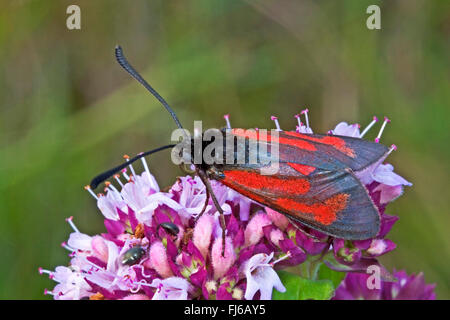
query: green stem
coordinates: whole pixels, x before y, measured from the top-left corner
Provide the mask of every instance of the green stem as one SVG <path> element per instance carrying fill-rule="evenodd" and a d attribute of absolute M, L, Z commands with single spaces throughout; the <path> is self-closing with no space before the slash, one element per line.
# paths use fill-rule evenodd
<path fill-rule="evenodd" d="M 300 275 L 304 278 L 309 279 L 310 277 L 310 268 L 309 270 L 310 265 L 310 261 L 307 260 L 301 264 L 300 267 Z"/>
<path fill-rule="evenodd" d="M 317 279 L 318 271 L 321 265 L 321 259 L 315 261 L 312 261 L 310 264 L 310 272 L 311 280 L 315 280 Z"/>
<path fill-rule="evenodd" d="M 300 275 L 304 278 L 310 279 L 312 280 L 316 280 L 317 278 L 318 271 L 325 258 L 329 255 L 330 255 L 330 252 L 327 252 L 327 253 L 323 255 L 318 259 L 314 257 L 309 257 L 305 262 L 300 265 Z"/>

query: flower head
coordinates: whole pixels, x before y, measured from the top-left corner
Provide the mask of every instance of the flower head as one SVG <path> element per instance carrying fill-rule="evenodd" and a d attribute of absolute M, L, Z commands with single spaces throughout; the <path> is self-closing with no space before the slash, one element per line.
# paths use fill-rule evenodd
<path fill-rule="evenodd" d="M 380 162 L 365 170 L 358 176 L 381 214 L 381 230 L 375 238 L 362 241 L 351 241 L 330 237 L 320 232 L 289 220 L 285 215 L 257 203 L 216 181 L 211 181 L 212 189 L 224 214 L 226 230 L 222 230 L 217 209 L 207 194 L 205 186 L 199 177 L 180 177 L 167 192 L 161 191 L 146 162 L 141 158 L 145 171 L 138 175 L 131 164 L 118 175 L 114 176 L 115 183 L 106 182 L 104 194 L 95 194 L 89 187 L 85 188 L 94 198 L 100 211 L 104 217 L 105 233 L 92 236 L 80 232 L 70 217 L 67 221 L 73 230 L 63 247 L 71 252 L 69 267 L 56 267 L 55 271 L 39 269 L 40 274 L 46 273 L 57 283 L 53 290 L 45 292 L 57 299 L 180 299 L 271 299 L 273 289 L 283 292 L 285 288 L 275 270 L 290 266 L 298 266 L 312 256 L 316 259 L 333 258 L 335 263 L 329 266 L 337 270 L 360 271 L 369 263 L 373 264 L 376 258 L 393 250 L 396 245 L 386 237 L 398 218 L 385 213 L 386 205 L 402 194 L 403 187 L 411 184 L 395 173 L 391 165 Z M 360 133 L 359 126 L 340 123 L 330 134 L 362 137 L 369 129 Z M 311 135 L 307 108 L 296 117 L 298 122 L 297 131 Z M 406 295 L 409 287 L 391 285 L 390 289 L 396 297 Z M 430 288 L 418 282 L 419 287 L 428 292 Z M 277 130 L 281 130 L 277 118 L 273 117 Z M 377 137 L 378 141 L 387 121 Z M 226 125 L 230 127 L 229 116 Z M 368 128 L 375 123 L 375 118 Z"/>
<path fill-rule="evenodd" d="M 379 288 L 370 289 L 367 284 L 371 275 L 363 273 L 348 273 L 343 281 L 337 289 L 333 300 L 354 300 L 358 299 L 369 300 L 434 300 L 436 297 L 434 290 L 435 284 L 426 284 L 423 274 L 421 273 L 417 275 L 413 274 L 409 275 L 404 271 L 397 271 L 392 274 L 398 279 L 394 282 L 381 281 Z"/>

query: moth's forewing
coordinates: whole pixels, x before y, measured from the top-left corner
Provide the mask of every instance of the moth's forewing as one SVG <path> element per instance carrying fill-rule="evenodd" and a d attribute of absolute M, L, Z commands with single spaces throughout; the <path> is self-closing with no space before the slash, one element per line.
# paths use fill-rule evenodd
<path fill-rule="evenodd" d="M 385 159 L 390 149 L 381 144 L 359 138 L 333 135 L 311 134 L 302 134 L 294 132 L 283 132 L 282 136 L 286 135 L 294 139 L 302 140 L 311 144 L 317 149 L 315 153 L 317 155 L 319 154 L 323 156 L 327 159 L 341 167 L 342 165 L 349 168 L 354 172 L 358 172 L 366 168 Z"/>
<path fill-rule="evenodd" d="M 341 136 L 335 136 L 316 134 L 302 134 L 295 132 L 281 131 L 276 138 L 272 139 L 269 131 L 267 136 L 254 135 L 250 138 L 258 139 L 258 143 L 267 143 L 267 148 L 270 153 L 271 147 L 270 142 L 274 140 L 278 142 L 279 156 L 280 161 L 300 164 L 313 167 L 322 170 L 332 171 L 346 168 L 350 168 L 353 172 L 357 172 L 371 166 L 387 156 L 389 149 L 385 146 L 381 144 L 357 138 Z M 244 129 L 232 129 L 232 133 L 243 136 Z"/>
<path fill-rule="evenodd" d="M 361 240 L 375 237 L 379 230 L 380 224 L 380 214 L 369 195 L 366 189 L 352 171 L 362 170 L 384 158 L 388 151 L 385 146 L 354 138 L 330 136 L 337 139 L 329 139 L 324 135 L 305 135 L 279 132 L 279 169 L 277 173 L 272 175 L 262 175 L 261 170 L 265 165 L 252 163 L 236 164 L 226 164 L 215 167 L 215 173 L 210 176 L 253 200 L 289 216 L 305 225 L 335 237 L 353 240 Z M 271 152 L 270 143 L 266 148 Z M 271 142 L 269 137 L 266 142 Z"/>

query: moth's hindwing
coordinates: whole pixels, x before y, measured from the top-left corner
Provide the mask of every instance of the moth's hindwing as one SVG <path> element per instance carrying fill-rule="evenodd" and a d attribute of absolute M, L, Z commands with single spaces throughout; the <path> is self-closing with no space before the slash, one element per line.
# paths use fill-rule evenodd
<path fill-rule="evenodd" d="M 217 180 L 229 187 L 253 200 L 282 213 L 305 225 L 334 237 L 352 240 L 361 240 L 375 237 L 379 230 L 380 222 L 379 212 L 370 198 L 365 188 L 350 171 L 319 171 L 309 175 L 298 174 L 291 172 L 295 170 L 284 163 L 280 167 L 280 173 L 276 175 L 261 175 L 258 170 L 240 170 L 236 168 L 229 170 L 224 167 L 222 178 Z"/>

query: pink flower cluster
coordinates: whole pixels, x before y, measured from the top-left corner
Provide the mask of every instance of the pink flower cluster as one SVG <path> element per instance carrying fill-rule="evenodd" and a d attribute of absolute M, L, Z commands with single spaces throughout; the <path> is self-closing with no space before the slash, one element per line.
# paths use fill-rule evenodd
<path fill-rule="evenodd" d="M 97 201 L 97 206 L 105 218 L 106 233 L 90 236 L 80 232 L 71 219 L 66 219 L 74 230 L 63 247 L 70 251 L 70 266 L 59 266 L 53 271 L 40 268 L 40 273 L 45 273 L 58 284 L 53 289 L 45 291 L 57 299 L 270 299 L 274 289 L 284 292 L 285 288 L 277 274 L 276 269 L 302 264 L 309 256 L 330 255 L 336 260 L 329 267 L 344 271 L 358 271 L 369 263 L 373 264 L 377 257 L 394 249 L 396 244 L 384 238 L 398 218 L 384 213 L 386 204 L 401 195 L 403 186 L 411 184 L 393 172 L 393 167 L 388 164 L 379 164 L 360 177 L 381 213 L 382 226 L 377 238 L 361 241 L 347 241 L 336 239 L 300 225 L 295 225 L 282 214 L 258 204 L 215 181 L 211 181 L 214 192 L 225 214 L 226 228 L 225 247 L 222 251 L 222 231 L 217 210 L 211 200 L 207 205 L 205 213 L 199 217 L 207 197 L 205 187 L 199 178 L 190 176 L 180 177 L 168 192 L 162 192 L 142 157 L 144 171 L 137 175 L 132 165 L 120 175 L 114 176 L 115 184 L 107 182 L 104 194 L 95 194 L 91 189 L 87 189 Z M 359 133 L 359 126 L 340 123 L 330 134 L 362 137 L 366 131 Z M 305 110 L 306 126 L 299 119 L 298 132 L 312 133 Z M 273 117 L 277 128 L 281 131 L 277 118 Z"/>
<path fill-rule="evenodd" d="M 436 295 L 434 291 L 435 285 L 433 284 L 426 284 L 423 273 L 416 275 L 414 274 L 408 275 L 405 271 L 401 270 L 399 271 L 394 271 L 393 275 L 398 280 L 395 282 L 389 282 L 381 281 L 379 288 L 369 289 L 367 285 L 370 275 L 363 273 L 348 273 L 336 291 L 333 300 L 436 300 Z"/>
<path fill-rule="evenodd" d="M 106 189 L 106 195 L 96 195 L 98 207 L 105 216 L 106 233 L 91 237 L 78 231 L 71 218 L 67 219 L 74 231 L 63 246 L 71 252 L 71 261 L 69 267 L 58 266 L 53 272 L 40 268 L 40 273 L 47 273 L 58 283 L 50 293 L 57 299 L 78 299 L 85 298 L 98 299 L 193 299 L 197 298 L 214 299 L 251 299 L 256 297 L 270 300 L 273 288 L 283 291 L 284 287 L 274 269 L 275 264 L 283 260 L 290 261 L 291 252 L 275 247 L 284 239 L 283 232 L 273 224 L 287 224 L 283 215 L 268 215 L 263 208 L 218 183 L 212 182 L 213 188 L 226 215 L 227 229 L 224 255 L 222 255 L 222 238 L 218 215 L 212 203 L 208 204 L 206 212 L 196 221 L 206 199 L 205 187 L 198 177 L 180 177 L 168 192 L 161 192 L 152 175 L 146 171 L 139 175 L 133 175 L 120 191 L 110 184 Z"/>

